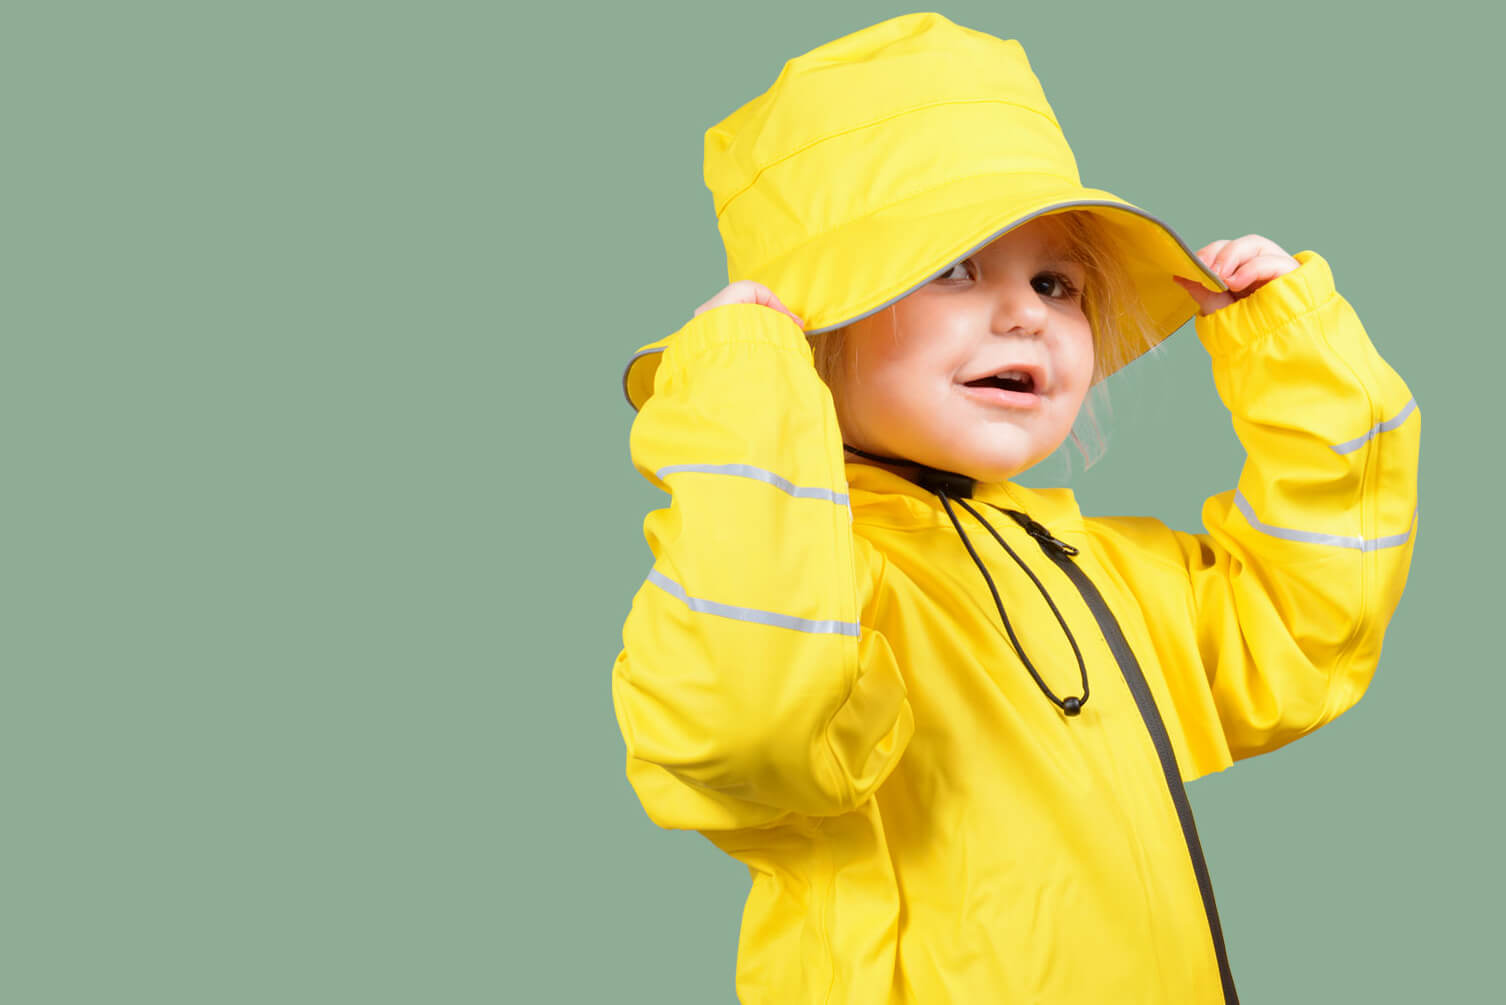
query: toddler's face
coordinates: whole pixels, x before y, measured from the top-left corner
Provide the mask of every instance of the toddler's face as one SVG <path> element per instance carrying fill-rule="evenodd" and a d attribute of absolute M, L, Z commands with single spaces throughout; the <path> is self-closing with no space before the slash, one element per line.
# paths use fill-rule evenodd
<path fill-rule="evenodd" d="M 1067 239 L 1059 221 L 1041 216 L 1017 227 L 890 307 L 849 326 L 840 365 L 831 380 L 845 442 L 862 449 L 961 473 L 982 481 L 1005 480 L 1046 458 L 1067 438 L 1091 383 L 1094 365 L 1093 338 L 1081 301 L 1085 267 L 1060 253 Z"/>

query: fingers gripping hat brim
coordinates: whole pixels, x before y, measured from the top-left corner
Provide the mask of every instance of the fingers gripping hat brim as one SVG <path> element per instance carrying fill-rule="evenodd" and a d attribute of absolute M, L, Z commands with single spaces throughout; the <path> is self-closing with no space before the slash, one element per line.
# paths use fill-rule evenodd
<path fill-rule="evenodd" d="M 784 304 L 807 321 L 806 334 L 815 335 L 845 327 L 902 299 L 947 269 L 1013 229 L 1037 217 L 1072 211 L 1090 212 L 1109 226 L 1119 246 L 1131 252 L 1120 264 L 1153 325 L 1152 345 L 1166 339 L 1196 314 L 1196 303 L 1172 278 L 1173 274 L 1200 280 L 1207 289 L 1224 292 L 1227 286 L 1198 259 L 1174 230 L 1145 211 L 1106 191 L 1086 188 L 1052 175 L 1029 180 L 1016 173 L 1003 178 L 985 176 L 961 179 L 837 228 L 760 267 L 752 278 L 773 290 Z M 624 372 L 624 391 L 635 410 L 648 400 L 667 337 L 639 348 Z"/>
<path fill-rule="evenodd" d="M 727 256 L 729 282 L 747 279 L 767 287 L 816 334 L 843 327 L 908 295 L 949 266 L 1033 217 L 1074 210 L 1092 213 L 1106 223 L 1115 242 L 1114 255 L 1152 324 L 1151 343 L 1159 342 L 1193 316 L 1197 304 L 1171 276 L 1195 277 L 1214 290 L 1226 289 L 1167 225 L 1110 192 L 1083 187 L 1071 149 L 1020 44 L 957 25 L 936 12 L 920 12 L 890 18 L 790 59 L 770 88 L 706 131 L 705 175 Z M 624 375 L 626 395 L 636 408 L 649 398 L 665 339 L 638 350 Z"/>

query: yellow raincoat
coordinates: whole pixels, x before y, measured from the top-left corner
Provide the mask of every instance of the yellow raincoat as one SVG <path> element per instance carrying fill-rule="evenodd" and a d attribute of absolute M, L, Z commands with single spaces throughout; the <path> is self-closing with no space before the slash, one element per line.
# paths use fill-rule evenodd
<path fill-rule="evenodd" d="M 1414 541 L 1420 416 L 1405 384 L 1377 353 L 1321 256 L 1304 250 L 1297 269 L 1195 323 L 1247 457 L 1237 485 L 1204 503 L 1205 534 L 1178 532 L 1151 518 L 1083 518 L 1070 491 L 980 484 L 955 512 L 997 589 L 1023 652 L 1054 695 L 1080 695 L 1079 648 L 1090 697 L 1073 717 L 1047 699 L 1010 642 L 986 583 L 935 493 L 872 465 L 846 462 L 834 409 L 803 334 L 791 318 L 754 303 L 705 310 L 670 337 L 630 439 L 635 467 L 672 497 L 644 523 L 655 562 L 628 615 L 611 683 L 630 784 L 657 825 L 696 830 L 751 869 L 735 979 L 742 1002 L 1195 1003 L 1235 1001 L 1210 885 L 1182 783 L 1283 745 L 1331 721 L 1359 700 L 1376 668 L 1386 624 L 1402 593 Z"/>

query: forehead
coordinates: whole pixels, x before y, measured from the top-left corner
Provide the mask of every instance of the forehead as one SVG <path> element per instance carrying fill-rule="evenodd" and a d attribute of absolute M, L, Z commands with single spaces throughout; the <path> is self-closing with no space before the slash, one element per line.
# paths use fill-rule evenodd
<path fill-rule="evenodd" d="M 1030 251 L 1050 257 L 1072 259 L 1078 250 L 1076 241 L 1063 220 L 1057 214 L 1032 219 L 1008 231 L 980 250 L 983 255 L 1023 251 Z"/>

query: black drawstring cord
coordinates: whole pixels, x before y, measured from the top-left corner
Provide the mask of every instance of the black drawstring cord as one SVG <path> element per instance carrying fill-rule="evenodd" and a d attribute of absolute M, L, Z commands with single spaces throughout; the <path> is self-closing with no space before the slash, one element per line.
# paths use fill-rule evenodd
<path fill-rule="evenodd" d="M 1069 716 L 1077 715 L 1090 696 L 1085 663 L 1079 647 L 1064 618 L 1040 580 L 998 533 L 975 509 L 962 499 L 956 499 L 957 503 L 978 519 L 1015 562 L 1029 577 L 1045 600 L 1068 639 L 1079 667 L 1083 691 L 1081 697 L 1070 696 L 1059 700 L 1043 682 L 1016 639 L 989 574 L 969 542 L 951 508 L 946 495 L 940 494 L 942 503 L 957 530 L 987 581 L 1006 629 L 1020 659 L 1043 692 Z M 1035 526 L 1041 527 L 1024 514 L 1013 511 L 1004 511 L 1019 522 L 1022 518 Z M 1072 550 L 1068 554 L 1076 553 L 1076 548 L 1057 542 Z M 1046 541 L 1031 531 L 1044 546 Z M 1046 539 L 1057 541 L 1047 533 Z"/>
<path fill-rule="evenodd" d="M 883 463 L 898 464 L 918 469 L 916 483 L 937 495 L 970 556 L 985 579 L 1012 647 L 1042 692 L 1069 717 L 1078 715 L 1090 695 L 1085 663 L 1079 647 L 1064 618 L 1040 580 L 988 522 L 963 499 L 971 495 L 975 481 L 968 476 L 932 468 L 915 462 L 873 454 L 845 444 L 845 449 L 862 457 Z M 1069 640 L 1079 667 L 1083 689 L 1082 697 L 1070 696 L 1061 700 L 1048 688 L 1024 652 L 1008 618 L 994 581 L 961 525 L 951 506 L 953 492 L 957 502 L 978 520 L 1028 576 L 1046 601 Z M 1067 556 L 1077 554 L 1077 549 L 1059 540 L 1026 514 L 1010 510 L 1003 510 L 1035 538 L 1043 549 L 1053 549 Z"/>

